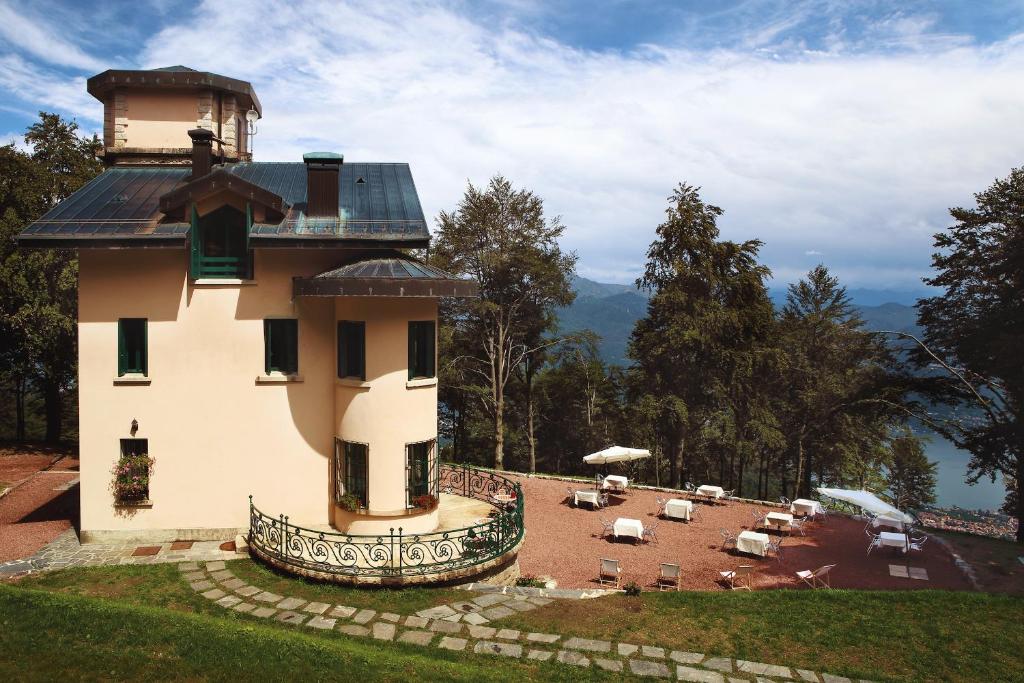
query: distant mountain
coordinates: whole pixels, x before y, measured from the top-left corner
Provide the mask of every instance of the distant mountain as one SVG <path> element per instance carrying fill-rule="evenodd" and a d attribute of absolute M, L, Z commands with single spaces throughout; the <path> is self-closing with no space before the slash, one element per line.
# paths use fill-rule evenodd
<path fill-rule="evenodd" d="M 605 362 L 611 364 L 630 365 L 626 350 L 629 338 L 636 322 L 646 314 L 648 299 L 645 293 L 630 285 L 602 283 L 578 276 L 572 281 L 577 297 L 573 304 L 558 311 L 561 332 L 566 333 L 589 329 L 601 336 L 600 353 Z M 856 289 L 848 292 L 870 330 L 890 330 L 917 333 L 916 310 L 906 303 L 893 301 L 870 304 L 887 293 L 913 304 L 917 297 L 909 292 L 889 292 L 885 290 Z M 770 293 L 777 306 L 785 299 L 785 290 L 772 289 Z"/>

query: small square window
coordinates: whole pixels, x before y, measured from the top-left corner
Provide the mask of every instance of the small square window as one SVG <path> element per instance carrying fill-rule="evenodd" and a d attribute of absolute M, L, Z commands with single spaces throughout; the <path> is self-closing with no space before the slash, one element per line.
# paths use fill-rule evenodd
<path fill-rule="evenodd" d="M 265 319 L 264 323 L 265 341 L 265 371 L 268 375 L 274 372 L 292 375 L 298 373 L 297 348 L 297 319 Z"/>
<path fill-rule="evenodd" d="M 121 503 L 137 503 L 149 500 L 149 485 L 152 461 L 149 455 L 148 439 L 120 439 L 120 458 L 115 471 L 114 491 L 116 502 Z"/>
<path fill-rule="evenodd" d="M 436 374 L 435 367 L 435 321 L 409 321 L 408 374 L 409 379 L 433 378 Z"/>
<path fill-rule="evenodd" d="M 140 318 L 123 318 L 118 320 L 118 376 L 123 376 L 127 374 L 135 374 L 148 375 L 147 331 L 147 320 Z"/>
<path fill-rule="evenodd" d="M 356 378 L 365 381 L 365 322 L 359 321 L 339 321 L 337 334 L 338 352 L 338 378 Z"/>

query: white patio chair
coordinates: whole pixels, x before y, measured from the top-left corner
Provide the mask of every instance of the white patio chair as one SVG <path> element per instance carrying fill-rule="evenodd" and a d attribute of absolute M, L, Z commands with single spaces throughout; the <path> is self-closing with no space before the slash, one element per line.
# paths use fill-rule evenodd
<path fill-rule="evenodd" d="M 731 498 L 734 494 L 736 490 L 727 490 L 722 493 L 719 499 L 722 503 L 722 505 L 726 503 L 728 498 Z"/>
<path fill-rule="evenodd" d="M 618 560 L 601 558 L 600 563 L 599 584 L 604 585 L 610 583 L 618 589 L 621 577 L 621 568 Z"/>
<path fill-rule="evenodd" d="M 781 562 L 783 554 L 782 547 L 785 537 L 779 536 L 769 541 L 767 548 L 767 553 L 769 554 L 773 552 L 775 553 L 775 559 L 779 562 Z"/>
<path fill-rule="evenodd" d="M 665 563 L 660 563 L 660 572 L 657 583 L 659 590 L 680 590 L 681 586 L 681 566 L 677 564 Z"/>
<path fill-rule="evenodd" d="M 784 496 L 779 497 L 779 502 L 785 505 L 791 505 L 791 500 Z"/>
<path fill-rule="evenodd" d="M 923 551 L 924 546 L 929 537 L 923 535 L 916 537 L 912 536 L 908 536 L 908 550 Z"/>
<path fill-rule="evenodd" d="M 691 501 L 691 521 L 701 521 L 703 518 L 702 506 Z"/>
<path fill-rule="evenodd" d="M 740 565 L 736 570 L 720 571 L 720 575 L 724 581 L 728 583 L 731 590 L 739 588 L 743 588 L 747 590 L 751 590 L 750 581 L 750 576 L 753 572 L 754 567 L 751 565 Z"/>
<path fill-rule="evenodd" d="M 660 517 L 665 513 L 665 506 L 667 502 L 667 499 L 660 497 L 656 497 L 656 502 L 658 509 L 655 516 Z"/>
<path fill-rule="evenodd" d="M 767 513 L 763 510 L 755 509 L 751 511 L 751 515 L 754 521 L 752 529 L 756 530 L 765 524 Z"/>
<path fill-rule="evenodd" d="M 653 542 L 657 543 L 658 541 L 656 530 L 657 530 L 657 523 L 651 523 L 653 524 L 643 526 L 642 537 L 641 541 L 649 542 Z"/>
<path fill-rule="evenodd" d="M 726 550 L 728 545 L 732 545 L 735 549 L 737 539 L 735 535 L 727 529 L 723 528 L 720 528 L 720 535 L 723 539 L 721 547 L 722 550 Z"/>
<path fill-rule="evenodd" d="M 829 580 L 829 573 L 836 565 L 833 564 L 820 567 L 814 571 L 806 570 L 796 572 L 796 577 L 800 580 L 807 584 L 810 588 L 815 589 L 819 587 L 831 588 Z"/>
<path fill-rule="evenodd" d="M 691 482 L 687 481 L 684 484 L 684 489 L 687 494 L 691 499 L 695 497 L 696 491 L 694 486 Z"/>
<path fill-rule="evenodd" d="M 819 502 L 818 508 L 814 516 L 815 520 L 828 521 L 830 517 L 829 508 L 823 503 Z"/>
<path fill-rule="evenodd" d="M 792 534 L 793 531 L 798 531 L 801 536 L 806 536 L 804 525 L 806 523 L 805 519 L 794 518 L 790 523 L 790 533 Z"/>
<path fill-rule="evenodd" d="M 602 518 L 600 521 L 602 525 L 602 530 L 601 535 L 602 539 L 610 534 L 614 534 L 614 523 L 610 521 L 606 520 Z"/>
<path fill-rule="evenodd" d="M 880 534 L 873 534 L 869 531 L 865 530 L 870 540 L 869 545 L 867 549 L 867 555 L 869 555 L 873 549 L 882 547 L 882 540 Z"/>

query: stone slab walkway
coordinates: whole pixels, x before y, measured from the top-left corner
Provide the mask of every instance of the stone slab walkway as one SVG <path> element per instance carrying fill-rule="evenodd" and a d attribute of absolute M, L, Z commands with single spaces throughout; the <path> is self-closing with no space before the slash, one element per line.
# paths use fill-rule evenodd
<path fill-rule="evenodd" d="M 172 543 L 154 544 L 143 546 L 137 543 L 129 544 L 81 544 L 74 529 L 68 529 L 50 543 L 28 558 L 0 563 L 0 578 L 14 578 L 41 571 L 61 569 L 67 567 L 130 564 L 150 564 L 210 561 L 239 559 L 239 555 L 233 551 L 222 551 L 219 547 L 225 541 L 193 541 L 188 548 L 180 548 L 185 544 Z M 137 554 L 144 547 L 146 554 Z"/>
<path fill-rule="evenodd" d="M 621 673 L 627 670 L 637 676 L 709 683 L 769 683 L 773 681 L 798 681 L 806 683 L 854 683 L 845 677 L 771 664 L 672 650 L 651 644 L 615 642 L 545 633 L 526 632 L 486 624 L 514 614 L 550 604 L 556 598 L 497 591 L 482 593 L 463 601 L 422 610 L 414 615 L 402 615 L 348 606 L 306 601 L 300 598 L 273 594 L 234 577 L 224 561 L 192 562 L 178 564 L 183 577 L 195 591 L 224 608 L 260 618 L 318 630 L 333 630 L 348 635 L 455 651 L 470 651 L 478 654 L 536 661 L 555 661 L 565 665 Z"/>

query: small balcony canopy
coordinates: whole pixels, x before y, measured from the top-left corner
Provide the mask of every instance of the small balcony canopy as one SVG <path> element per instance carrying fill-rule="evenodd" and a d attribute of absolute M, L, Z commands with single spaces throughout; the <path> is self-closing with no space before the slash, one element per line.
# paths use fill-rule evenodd
<path fill-rule="evenodd" d="M 389 250 L 368 253 L 338 267 L 311 277 L 293 279 L 293 295 L 298 296 L 367 296 L 390 297 L 478 297 L 478 286 L 475 281 L 459 278 L 438 268 L 431 266 L 401 252 Z"/>

